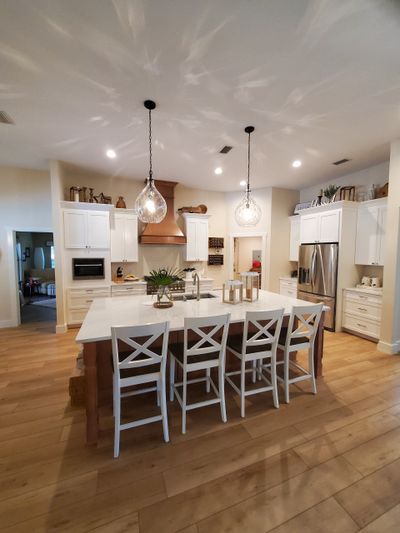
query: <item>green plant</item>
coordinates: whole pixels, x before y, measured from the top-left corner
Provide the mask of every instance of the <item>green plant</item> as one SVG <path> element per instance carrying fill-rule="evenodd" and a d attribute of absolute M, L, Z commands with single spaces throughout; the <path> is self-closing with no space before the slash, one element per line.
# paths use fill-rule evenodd
<path fill-rule="evenodd" d="M 175 268 L 160 268 L 162 269 L 152 270 L 149 275 L 144 277 L 145 281 L 160 287 L 163 286 L 168 286 L 178 281 L 182 281 L 182 270 Z"/>
<path fill-rule="evenodd" d="M 340 187 L 332 184 L 333 185 L 330 185 L 325 189 L 323 191 L 324 196 L 330 200 L 332 200 L 332 199 Z"/>

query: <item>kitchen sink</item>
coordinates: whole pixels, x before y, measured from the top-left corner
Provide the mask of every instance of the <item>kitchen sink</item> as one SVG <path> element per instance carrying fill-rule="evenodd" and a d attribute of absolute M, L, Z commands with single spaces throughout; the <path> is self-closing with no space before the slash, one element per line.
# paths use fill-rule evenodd
<path fill-rule="evenodd" d="M 179 301 L 196 300 L 197 298 L 196 294 L 190 293 L 192 294 L 176 294 L 172 297 L 174 301 Z M 205 299 L 214 298 L 218 297 L 213 294 L 209 293 L 200 293 L 200 299 Z"/>

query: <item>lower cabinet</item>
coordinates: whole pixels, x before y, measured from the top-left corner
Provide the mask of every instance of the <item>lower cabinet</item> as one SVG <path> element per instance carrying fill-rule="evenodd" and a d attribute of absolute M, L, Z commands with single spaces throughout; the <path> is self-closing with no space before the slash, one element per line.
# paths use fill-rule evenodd
<path fill-rule="evenodd" d="M 147 282 L 135 282 L 131 284 L 120 284 L 111 286 L 111 296 L 122 296 L 141 295 L 145 295 L 147 290 Z"/>
<path fill-rule="evenodd" d="M 297 281 L 296 279 L 284 278 L 280 278 L 280 288 L 279 293 L 282 295 L 294 298 L 297 298 Z"/>
<path fill-rule="evenodd" d="M 362 289 L 357 290 L 353 289 L 344 289 L 343 308 L 342 328 L 347 331 L 364 336 L 370 337 L 375 340 L 379 340 L 381 323 L 382 296 Z"/>
<path fill-rule="evenodd" d="M 78 325 L 82 323 L 90 306 L 94 299 L 99 298 L 111 297 L 110 286 L 103 286 L 101 287 L 72 288 L 67 290 L 67 321 L 68 325 Z"/>

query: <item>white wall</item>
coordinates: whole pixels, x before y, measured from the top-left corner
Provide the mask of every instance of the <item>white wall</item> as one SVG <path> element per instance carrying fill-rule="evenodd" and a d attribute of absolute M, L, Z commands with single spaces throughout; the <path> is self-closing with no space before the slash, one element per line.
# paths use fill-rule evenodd
<path fill-rule="evenodd" d="M 300 192 L 300 202 L 305 202 L 315 199 L 318 195 L 321 189 L 325 189 L 328 185 L 333 184 L 339 186 L 352 185 L 356 187 L 356 192 L 364 188 L 367 188 L 373 184 L 381 186 L 385 184 L 389 179 L 389 160 L 380 164 L 353 173 L 344 175 L 338 178 L 303 189 Z"/>
<path fill-rule="evenodd" d="M 16 325 L 17 315 L 17 308 L 14 296 L 14 286 L 10 285 L 13 274 L 12 270 L 14 249 L 9 239 L 10 230 L 52 231 L 52 214 L 50 184 L 50 177 L 48 172 L 11 167 L 0 167 L 0 281 L 0 327 Z"/>
<path fill-rule="evenodd" d="M 248 271 L 252 268 L 253 254 L 253 250 L 261 250 L 262 246 L 262 241 L 261 237 L 242 237 L 237 239 L 236 245 L 238 248 L 238 272 L 244 272 Z"/>

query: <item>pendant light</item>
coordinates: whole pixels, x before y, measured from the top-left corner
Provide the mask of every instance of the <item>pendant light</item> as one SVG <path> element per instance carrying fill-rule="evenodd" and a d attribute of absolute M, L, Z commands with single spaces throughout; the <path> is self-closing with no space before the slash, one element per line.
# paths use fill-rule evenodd
<path fill-rule="evenodd" d="M 151 113 L 156 107 L 156 103 L 151 100 L 145 100 L 144 107 L 149 111 L 149 173 L 146 185 L 137 198 L 135 203 L 135 207 L 137 211 L 138 217 L 143 223 L 160 223 L 166 215 L 167 211 L 167 205 L 165 200 L 156 187 L 153 179 L 152 160 L 152 130 Z"/>
<path fill-rule="evenodd" d="M 250 134 L 256 129 L 252 126 L 247 126 L 244 131 L 248 134 L 248 153 L 247 176 L 247 182 L 245 195 L 235 210 L 235 218 L 238 225 L 243 226 L 254 226 L 260 221 L 261 215 L 261 210 L 251 195 L 250 182 Z"/>

